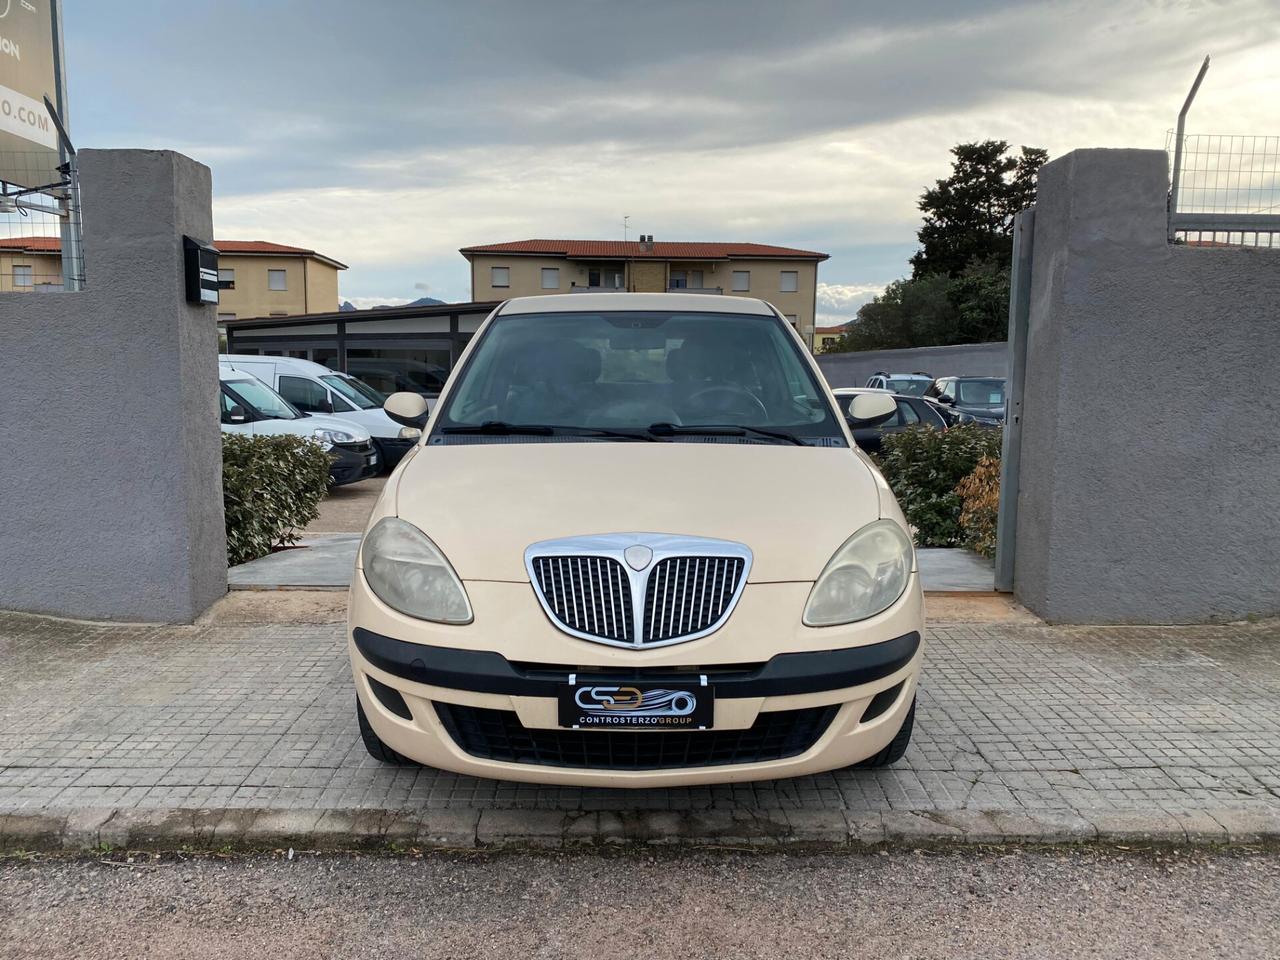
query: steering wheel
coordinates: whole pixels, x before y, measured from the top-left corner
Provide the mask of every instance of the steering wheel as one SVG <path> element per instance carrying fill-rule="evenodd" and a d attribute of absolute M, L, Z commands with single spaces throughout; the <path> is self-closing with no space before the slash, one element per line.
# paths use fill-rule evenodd
<path fill-rule="evenodd" d="M 725 385 L 705 388 L 695 392 L 687 398 L 688 405 L 696 409 L 698 414 L 713 414 L 739 418 L 728 422 L 747 424 L 767 422 L 769 415 L 767 409 L 759 399 L 748 390 L 735 386 Z"/>

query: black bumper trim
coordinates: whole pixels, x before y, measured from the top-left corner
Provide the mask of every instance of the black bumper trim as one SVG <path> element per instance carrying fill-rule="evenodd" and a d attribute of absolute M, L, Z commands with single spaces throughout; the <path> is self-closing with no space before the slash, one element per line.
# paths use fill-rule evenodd
<path fill-rule="evenodd" d="M 514 664 L 498 653 L 409 643 L 356 627 L 352 634 L 357 649 L 368 662 L 389 674 L 418 683 L 463 691 L 521 696 L 552 697 L 568 682 L 570 668 L 550 666 L 534 669 Z M 834 650 L 780 654 L 754 669 L 716 671 L 707 675 L 719 698 L 740 698 L 807 694 L 863 685 L 889 676 L 909 664 L 920 647 L 920 634 L 915 632 L 876 644 Z M 579 683 L 611 683 L 645 681 L 699 682 L 699 674 L 638 669 L 595 674 L 575 670 Z"/>

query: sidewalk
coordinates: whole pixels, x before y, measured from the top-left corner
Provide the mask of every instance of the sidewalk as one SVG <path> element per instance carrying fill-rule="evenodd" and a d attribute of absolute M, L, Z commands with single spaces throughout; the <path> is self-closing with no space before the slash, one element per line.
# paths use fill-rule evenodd
<path fill-rule="evenodd" d="M 338 845 L 386 841 L 456 847 L 635 840 L 725 843 L 850 842 L 1151 837 L 1163 840 L 1221 841 L 1280 836 L 1280 622 L 1185 628 L 1056 628 L 1038 624 L 931 622 L 914 743 L 903 762 L 887 771 L 848 770 L 793 780 L 656 791 L 576 789 L 485 781 L 427 769 L 382 767 L 366 756 L 357 734 L 341 623 L 235 623 L 223 619 L 194 627 L 106 626 L 0 613 L 0 847 L 29 849 L 51 845 L 228 843 Z"/>

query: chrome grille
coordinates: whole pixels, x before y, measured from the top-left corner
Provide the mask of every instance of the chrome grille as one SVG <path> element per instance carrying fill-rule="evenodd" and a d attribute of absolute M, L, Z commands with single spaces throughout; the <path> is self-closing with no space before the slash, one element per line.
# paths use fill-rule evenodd
<path fill-rule="evenodd" d="M 588 556 L 533 557 L 532 563 L 537 579 L 537 585 L 550 612 L 564 626 L 579 633 L 608 640 L 626 643 L 633 643 L 632 603 L 629 580 L 620 563 L 608 557 Z"/>
<path fill-rule="evenodd" d="M 731 606 L 744 566 L 744 561 L 736 557 L 673 557 L 657 562 L 649 576 L 645 600 L 643 642 L 652 643 L 666 641 L 708 630 L 720 620 Z"/>

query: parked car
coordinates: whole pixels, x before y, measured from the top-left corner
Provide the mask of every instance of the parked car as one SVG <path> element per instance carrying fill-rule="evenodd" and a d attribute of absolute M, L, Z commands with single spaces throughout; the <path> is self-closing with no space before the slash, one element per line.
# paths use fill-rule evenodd
<path fill-rule="evenodd" d="M 923 373 L 904 373 L 892 374 L 879 372 L 868 378 L 865 387 L 872 388 L 884 389 L 896 394 L 908 396 L 922 396 L 933 381 L 932 377 Z"/>
<path fill-rule="evenodd" d="M 252 435 L 289 434 L 308 438 L 323 445 L 334 456 L 329 478 L 331 485 L 336 486 L 365 479 L 378 473 L 380 458 L 368 432 L 358 425 L 332 416 L 308 414 L 300 411 L 254 375 L 220 363 L 220 403 L 222 432 Z"/>
<path fill-rule="evenodd" d="M 967 422 L 990 426 L 1002 425 L 1005 419 L 1006 403 L 1005 390 L 1006 380 L 1001 377 L 946 377 L 935 379 L 924 395 L 946 407 L 949 421 L 954 424 Z"/>
<path fill-rule="evenodd" d="M 350 597 L 348 634 L 360 732 L 369 754 L 390 764 L 411 761 L 481 777 L 576 785 L 650 787 L 785 777 L 859 764 L 879 767 L 901 757 L 911 737 L 923 623 L 921 588 L 908 526 L 887 484 L 855 443 L 812 357 L 784 317 L 763 301 L 714 295 L 613 293 L 516 298 L 493 311 L 431 413 L 418 393 L 394 393 L 384 407 L 397 422 L 424 426 L 425 436 L 390 477 L 360 546 Z M 894 415 L 893 398 L 869 393 L 852 400 L 848 414 L 869 425 Z M 799 489 L 841 492 L 819 511 Z"/>
<path fill-rule="evenodd" d="M 220 356 L 220 362 L 232 369 L 251 373 L 270 386 L 300 411 L 311 414 L 333 414 L 346 421 L 357 424 L 368 432 L 378 450 L 383 469 L 391 469 L 419 439 L 421 431 L 394 423 L 381 408 L 386 396 L 359 379 L 309 360 L 290 357 L 234 354 Z"/>
<path fill-rule="evenodd" d="M 948 425 L 947 419 L 935 404 L 921 397 L 892 395 L 896 405 L 895 414 L 882 423 L 871 426 L 866 425 L 851 427 L 851 432 L 857 445 L 870 454 L 879 452 L 884 434 L 901 432 L 910 427 L 927 426 L 944 431 Z M 872 392 L 880 392 L 874 388 L 837 388 L 833 393 L 842 409 L 848 409 L 854 397 Z"/>

